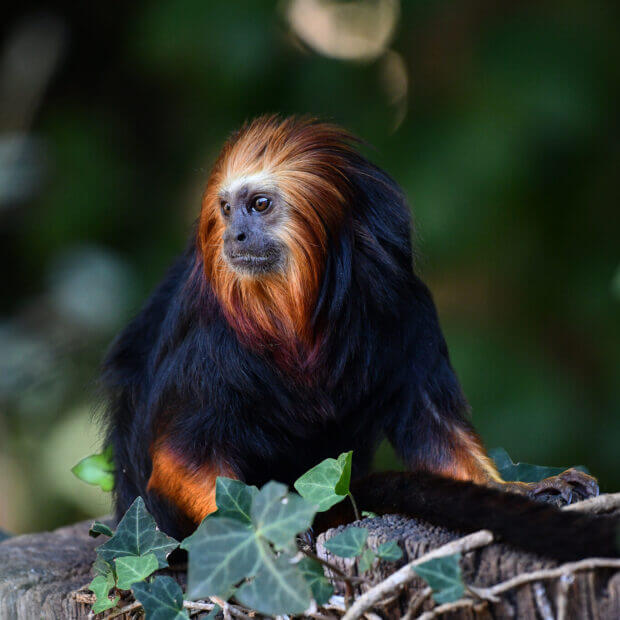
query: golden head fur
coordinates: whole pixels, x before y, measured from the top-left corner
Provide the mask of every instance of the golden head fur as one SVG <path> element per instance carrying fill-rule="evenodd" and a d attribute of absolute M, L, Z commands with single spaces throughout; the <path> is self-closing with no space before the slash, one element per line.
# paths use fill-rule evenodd
<path fill-rule="evenodd" d="M 284 347 L 288 354 L 297 357 L 313 349 L 318 337 L 312 318 L 324 270 L 329 241 L 349 215 L 350 203 L 347 177 L 353 138 L 341 128 L 311 119 L 281 118 L 272 116 L 259 118 L 247 124 L 231 137 L 223 148 L 213 168 L 203 198 L 198 237 L 199 247 L 207 279 L 211 284 L 226 317 L 244 343 L 254 347 Z M 223 252 L 223 237 L 226 226 L 220 210 L 221 197 L 227 191 L 249 182 L 278 193 L 284 206 L 284 212 L 273 232 L 286 250 L 285 258 L 278 270 L 266 274 L 248 275 L 231 268 Z"/>

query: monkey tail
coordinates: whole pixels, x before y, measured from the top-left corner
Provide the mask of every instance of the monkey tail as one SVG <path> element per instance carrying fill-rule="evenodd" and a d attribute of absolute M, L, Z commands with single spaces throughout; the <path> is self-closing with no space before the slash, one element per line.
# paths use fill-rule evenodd
<path fill-rule="evenodd" d="M 573 561 L 589 557 L 619 557 L 618 540 L 620 521 L 617 517 L 588 515 L 583 513 L 562 511 L 548 504 L 534 501 L 523 496 L 424 472 L 382 472 L 373 474 L 353 482 L 351 490 L 361 510 L 368 510 L 380 515 L 394 513 L 422 519 L 447 528 L 468 533 L 482 529 L 491 530 L 501 541 L 528 551 L 563 561 Z M 320 514 L 314 528 L 319 531 L 354 520 L 351 502 L 343 501 L 325 513 Z"/>

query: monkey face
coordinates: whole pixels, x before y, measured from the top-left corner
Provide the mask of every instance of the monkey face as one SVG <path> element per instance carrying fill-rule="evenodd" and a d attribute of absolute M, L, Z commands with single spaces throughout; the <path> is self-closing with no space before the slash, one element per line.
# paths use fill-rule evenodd
<path fill-rule="evenodd" d="M 232 270 L 241 275 L 250 276 L 257 276 L 282 270 L 285 259 L 285 247 L 278 235 L 286 220 L 286 206 L 274 187 L 242 182 L 220 192 L 220 207 L 222 220 L 225 227 L 222 237 L 222 255 Z"/>

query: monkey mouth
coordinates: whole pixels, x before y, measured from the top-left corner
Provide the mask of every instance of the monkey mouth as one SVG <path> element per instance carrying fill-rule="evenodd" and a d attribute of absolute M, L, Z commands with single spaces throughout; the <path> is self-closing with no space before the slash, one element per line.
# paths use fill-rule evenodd
<path fill-rule="evenodd" d="M 240 253 L 234 253 L 227 256 L 228 261 L 234 269 L 243 273 L 248 273 L 252 274 L 263 273 L 274 270 L 278 262 L 278 256 L 273 253 L 262 254 Z"/>

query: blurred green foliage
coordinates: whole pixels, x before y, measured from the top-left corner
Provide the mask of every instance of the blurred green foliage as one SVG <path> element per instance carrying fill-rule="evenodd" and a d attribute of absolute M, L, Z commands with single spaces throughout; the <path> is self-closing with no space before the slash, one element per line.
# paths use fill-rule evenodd
<path fill-rule="evenodd" d="M 57 41 L 58 60 L 43 87 L 29 90 L 5 71 L 0 82 L 10 95 L 0 108 L 0 360 L 0 527 L 15 531 L 46 528 L 107 510 L 106 499 L 71 476 L 69 467 L 99 447 L 98 431 L 90 417 L 95 407 L 97 366 L 113 334 L 135 311 L 190 233 L 210 165 L 226 136 L 248 118 L 267 112 L 315 114 L 342 124 L 369 142 L 364 151 L 403 185 L 415 215 L 419 270 L 434 292 L 454 363 L 472 406 L 474 420 L 488 446 L 504 446 L 515 460 L 551 465 L 584 463 L 609 490 L 619 488 L 620 398 L 620 231 L 618 177 L 620 162 L 618 5 L 612 1 L 519 3 L 420 1 L 382 3 L 394 13 L 396 28 L 374 60 L 338 59 L 301 39 L 287 2 L 151 0 L 121 4 L 52 3 L 44 15 L 24 4 L 7 9 L 2 26 L 4 63 L 22 59 L 18 78 L 37 74 L 35 60 L 53 57 L 45 46 Z M 14 43 L 34 23 L 34 34 L 22 48 Z M 28 140 L 20 151 L 11 150 L 15 135 Z M 334 45 L 344 39 L 347 22 L 341 22 Z M 392 456 L 382 449 L 378 465 L 384 467 Z"/>

